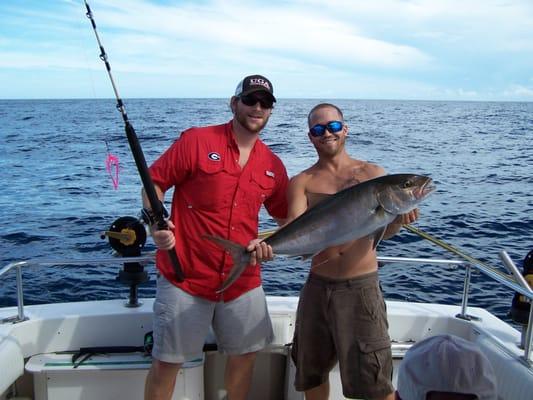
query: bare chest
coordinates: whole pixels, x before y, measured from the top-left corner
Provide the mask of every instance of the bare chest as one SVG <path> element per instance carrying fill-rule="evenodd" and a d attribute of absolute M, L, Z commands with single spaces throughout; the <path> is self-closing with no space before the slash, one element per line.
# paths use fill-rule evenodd
<path fill-rule="evenodd" d="M 344 189 L 357 184 L 365 180 L 366 178 L 352 169 L 336 173 L 332 173 L 328 171 L 316 173 L 307 183 L 306 190 L 309 192 L 313 193 L 334 194 Z"/>

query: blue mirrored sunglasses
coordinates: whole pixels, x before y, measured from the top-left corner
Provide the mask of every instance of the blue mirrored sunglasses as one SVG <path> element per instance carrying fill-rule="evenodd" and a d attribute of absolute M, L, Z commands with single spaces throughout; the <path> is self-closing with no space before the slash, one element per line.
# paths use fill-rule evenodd
<path fill-rule="evenodd" d="M 339 121 L 330 121 L 326 124 L 317 124 L 310 128 L 310 134 L 315 137 L 319 137 L 324 135 L 326 131 L 326 128 L 329 132 L 334 133 L 336 133 L 342 130 L 343 126 L 343 122 Z"/>

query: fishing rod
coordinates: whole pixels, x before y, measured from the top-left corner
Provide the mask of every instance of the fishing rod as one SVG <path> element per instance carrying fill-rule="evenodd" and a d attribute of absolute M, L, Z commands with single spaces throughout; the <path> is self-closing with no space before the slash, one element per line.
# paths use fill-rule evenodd
<path fill-rule="evenodd" d="M 511 276 L 504 273 L 500 271 L 496 268 L 469 255 L 460 250 L 429 234 L 413 226 L 408 224 L 404 224 L 403 227 L 409 231 L 416 234 L 424 239 L 429 241 L 439 246 L 452 253 L 461 257 L 470 263 L 478 265 L 495 274 L 503 278 L 514 280 Z M 274 229 L 269 229 L 259 232 L 258 237 L 260 239 L 265 239 L 269 236 L 276 232 L 278 228 L 272 228 Z"/>
<path fill-rule="evenodd" d="M 413 226 L 408 224 L 404 224 L 403 227 L 411 232 L 416 234 L 421 237 L 461 257 L 470 263 L 479 265 L 485 268 L 489 271 L 503 278 L 509 279 L 513 280 L 513 278 L 494 267 L 473 257 L 435 237 Z"/>
<path fill-rule="evenodd" d="M 119 95 L 118 91 L 111 72 L 111 67 L 108 61 L 108 57 L 102 44 L 96 28 L 96 24 L 91 10 L 86 0 L 84 1 L 87 11 L 86 15 L 90 20 L 101 52 L 100 58 L 105 64 L 108 75 L 110 79 L 117 102 L 116 107 L 121 114 L 125 125 L 125 130 L 129 145 L 137 167 L 143 186 L 145 193 L 151 208 L 151 215 L 159 230 L 168 230 L 169 226 L 165 218 L 165 210 L 162 203 L 159 199 L 146 163 L 145 157 L 135 131 L 129 120 L 122 100 Z M 174 247 L 166 252 L 173 264 L 176 280 L 180 282 L 184 281 L 184 276 Z"/>

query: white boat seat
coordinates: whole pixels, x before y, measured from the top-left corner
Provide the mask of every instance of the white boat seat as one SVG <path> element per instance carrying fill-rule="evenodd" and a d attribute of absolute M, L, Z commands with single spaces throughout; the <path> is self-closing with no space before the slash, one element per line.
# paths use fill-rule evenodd
<path fill-rule="evenodd" d="M 140 352 L 132 353 L 118 353 L 96 354 L 90 356 L 81 363 L 72 361 L 72 353 L 45 353 L 32 356 L 26 364 L 26 370 L 34 374 L 34 400 L 52 399 L 59 400 L 75 399 L 82 400 L 110 400 L 119 399 L 142 400 L 146 375 L 151 364 L 151 357 Z M 181 399 L 202 400 L 204 396 L 204 357 L 200 359 L 185 363 L 178 374 L 172 400 Z"/>
<path fill-rule="evenodd" d="M 0 375 L 0 394 L 7 390 L 16 379 L 23 375 L 24 371 L 24 359 L 22 351 L 17 340 L 11 336 L 6 336 L 0 337 L 0 353 L 2 356 L 0 359 L 0 371 L 3 371 Z"/>
<path fill-rule="evenodd" d="M 132 353 L 120 353 L 94 354 L 81 363 L 73 363 L 72 358 L 72 353 L 51 353 L 39 354 L 31 357 L 26 364 L 26 370 L 33 373 L 40 373 L 48 371 L 85 370 L 120 370 L 143 369 L 149 369 L 152 362 L 151 356 L 140 352 Z M 183 368 L 193 368 L 203 364 L 203 358 L 191 361 L 183 364 Z"/>

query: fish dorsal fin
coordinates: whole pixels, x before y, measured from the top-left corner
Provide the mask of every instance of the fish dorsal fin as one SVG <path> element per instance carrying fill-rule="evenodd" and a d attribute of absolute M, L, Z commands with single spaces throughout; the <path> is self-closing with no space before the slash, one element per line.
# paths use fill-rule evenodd
<path fill-rule="evenodd" d="M 380 228 L 373 232 L 370 236 L 373 240 L 373 247 L 372 245 L 373 250 L 376 249 L 376 248 L 382 239 L 386 230 L 387 226 L 386 224 L 384 227 Z"/>

